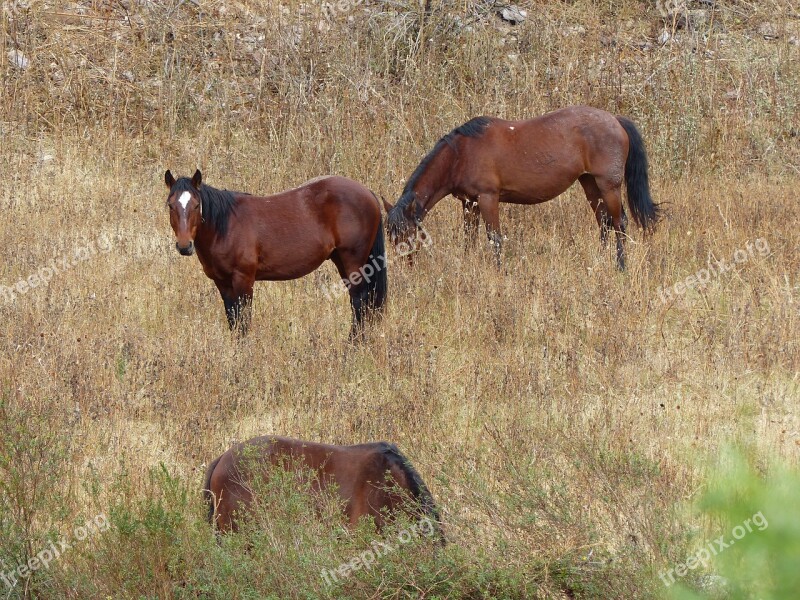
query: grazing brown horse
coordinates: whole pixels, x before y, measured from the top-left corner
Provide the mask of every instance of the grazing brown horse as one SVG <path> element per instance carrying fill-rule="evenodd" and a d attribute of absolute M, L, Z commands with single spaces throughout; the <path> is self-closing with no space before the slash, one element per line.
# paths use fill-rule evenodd
<path fill-rule="evenodd" d="M 628 204 L 634 219 L 646 232 L 654 227 L 659 217 L 659 208 L 651 200 L 648 178 L 648 163 L 643 141 L 634 123 L 628 119 L 592 107 L 576 106 L 558 110 L 530 120 L 510 121 L 487 117 L 474 118 L 443 137 L 420 163 L 409 179 L 396 207 L 384 201 L 388 212 L 387 225 L 392 243 L 396 245 L 406 238 L 440 199 L 451 194 L 463 202 L 466 234 L 474 239 L 480 213 L 499 262 L 502 236 L 499 221 L 499 203 L 536 204 L 550 200 L 565 192 L 577 179 L 582 186 L 600 227 L 602 242 L 606 243 L 608 229 L 613 227 L 616 235 L 618 268 L 624 269 L 624 242 L 626 221 L 621 199 L 621 184 L 626 183 Z"/>
<path fill-rule="evenodd" d="M 203 491 L 209 507 L 208 520 L 222 532 L 237 530 L 237 518 L 253 501 L 253 492 L 249 485 L 255 470 L 262 476 L 268 475 L 269 469 L 276 466 L 287 470 L 308 469 L 314 475 L 313 484 L 314 490 L 323 490 L 334 483 L 344 505 L 348 522 L 352 527 L 363 516 L 372 516 L 380 529 L 390 514 L 398 510 L 404 510 L 410 514 L 423 514 L 431 518 L 438 528 L 439 517 L 437 508 L 428 489 L 417 472 L 395 445 L 384 442 L 346 446 L 330 445 L 274 436 L 262 436 L 246 441 L 228 450 L 208 466 Z"/>
<path fill-rule="evenodd" d="M 176 246 L 180 254 L 188 256 L 196 251 L 205 274 L 214 281 L 222 297 L 230 328 L 244 335 L 249 325 L 254 282 L 258 280 L 289 280 L 307 275 L 329 259 L 334 263 L 349 292 L 353 314 L 352 338 L 358 336 L 368 312 L 382 309 L 387 293 L 386 260 L 379 202 L 372 192 L 356 181 L 336 176 L 319 177 L 289 191 L 264 197 L 216 189 L 203 183 L 199 169 L 191 179 L 183 177 L 176 180 L 168 170 L 165 174 L 171 225 L 177 238 Z"/>

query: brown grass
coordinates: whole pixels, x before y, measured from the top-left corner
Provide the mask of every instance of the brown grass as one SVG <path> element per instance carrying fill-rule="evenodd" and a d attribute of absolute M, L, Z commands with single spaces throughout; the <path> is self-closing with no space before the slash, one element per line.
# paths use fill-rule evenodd
<path fill-rule="evenodd" d="M 32 529 L 107 510 L 116 493 L 110 483 L 124 470 L 133 489 L 147 483 L 147 469 L 161 463 L 193 492 L 199 489 L 204 465 L 235 441 L 266 432 L 337 443 L 390 439 L 410 457 L 441 503 L 450 538 L 467 556 L 519 574 L 529 594 L 556 597 L 566 589 L 544 566 L 562 562 L 591 571 L 593 554 L 622 564 L 619 582 L 636 581 L 637 595 L 659 594 L 647 573 L 675 560 L 687 531 L 697 525 L 685 510 L 704 482 L 706 465 L 729 440 L 752 445 L 760 456 L 797 460 L 800 441 L 796 408 L 800 362 L 798 153 L 798 7 L 784 2 L 720 2 L 701 29 L 678 28 L 678 19 L 662 19 L 650 2 L 525 3 L 530 18 L 517 28 L 504 24 L 479 2 L 433 2 L 433 14 L 422 19 L 413 2 L 364 3 L 340 18 L 326 20 L 318 5 L 293 2 L 184 3 L 17 3 L 3 6 L 3 91 L 0 202 L 6 225 L 0 229 L 4 260 L 0 284 L 8 285 L 105 234 L 114 246 L 0 308 L 4 321 L 0 375 L 9 412 L 31 410 L 68 438 L 67 470 L 56 479 L 65 503 L 39 506 Z M 508 240 L 505 273 L 495 271 L 484 247 L 465 252 L 456 204 L 445 201 L 425 222 L 434 242 L 412 270 L 392 264 L 388 312 L 362 347 L 346 347 L 349 309 L 345 297 L 327 301 L 319 286 L 334 279 L 331 264 L 303 280 L 257 285 L 252 335 L 240 344 L 229 339 L 218 294 L 195 260 L 176 255 L 164 205 L 163 170 L 187 173 L 199 165 L 210 185 L 272 193 L 324 173 L 347 174 L 393 200 L 418 160 L 445 131 L 479 113 L 522 118 L 572 103 L 588 103 L 633 117 L 649 145 L 654 198 L 667 203 L 669 215 L 650 240 L 634 231 L 627 273 L 617 274 L 579 190 L 540 207 L 502 209 Z M 726 259 L 760 237 L 771 251 L 665 305 L 657 291 L 699 271 L 711 256 Z M 357 594 L 394 597 L 402 584 L 390 580 L 382 591 L 359 588 Z M 20 50 L 31 62 L 25 71 L 12 66 L 7 51 Z M 92 579 L 92 562 L 64 558 L 77 571 Z M 55 575 L 43 597 L 70 593 Z M 91 495 L 80 483 L 92 472 L 100 483 Z M 676 36 L 664 47 L 656 39 L 664 28 Z M 778 39 L 763 39 L 765 21 L 774 27 Z M 199 499 L 188 516 L 201 521 Z M 127 597 L 137 594 L 110 589 L 102 593 Z"/>

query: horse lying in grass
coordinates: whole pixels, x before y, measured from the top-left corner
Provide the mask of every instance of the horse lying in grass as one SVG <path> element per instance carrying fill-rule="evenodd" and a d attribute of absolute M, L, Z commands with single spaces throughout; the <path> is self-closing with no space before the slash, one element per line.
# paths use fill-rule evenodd
<path fill-rule="evenodd" d="M 624 244 L 626 221 L 621 199 L 621 184 L 626 183 L 628 205 L 635 221 L 647 232 L 653 229 L 659 218 L 659 209 L 650 196 L 647 156 L 642 138 L 634 123 L 627 118 L 586 106 L 576 106 L 558 110 L 530 120 L 510 121 L 488 117 L 477 117 L 462 125 L 440 139 L 411 175 L 396 206 L 383 200 L 388 213 L 387 226 L 391 241 L 396 246 L 408 238 L 438 201 L 450 194 L 462 201 L 465 231 L 472 240 L 477 233 L 479 215 L 483 220 L 499 264 L 502 239 L 499 220 L 499 203 L 536 204 L 551 200 L 564 192 L 577 180 L 582 186 L 600 228 L 602 242 L 606 244 L 609 228 L 615 230 L 617 266 L 621 270 L 625 267 Z"/>
<path fill-rule="evenodd" d="M 168 169 L 165 174 L 171 225 L 177 238 L 176 247 L 180 254 L 190 256 L 196 251 L 205 274 L 214 281 L 222 297 L 230 328 L 244 335 L 249 327 L 254 281 L 259 280 L 287 280 L 301 277 L 315 270 L 326 260 L 332 260 L 348 289 L 353 313 L 351 338 L 359 336 L 367 316 L 382 309 L 387 296 L 387 270 L 381 212 L 377 197 L 360 183 L 343 177 L 331 176 L 315 178 L 292 190 L 264 197 L 217 189 L 202 183 L 202 174 L 198 169 L 192 178 L 183 177 L 176 180 Z"/>
<path fill-rule="evenodd" d="M 323 491 L 333 485 L 344 506 L 345 515 L 350 526 L 354 526 L 360 518 L 368 516 L 373 518 L 377 527 L 381 528 L 394 513 L 402 511 L 411 516 L 423 515 L 433 521 L 441 541 L 444 541 L 439 523 L 439 513 L 432 496 L 419 474 L 394 444 L 383 442 L 346 446 L 332 445 L 274 436 L 262 436 L 243 442 L 228 450 L 210 464 L 207 470 L 203 490 L 204 496 L 209 508 L 208 521 L 221 532 L 238 531 L 237 521 L 255 499 L 250 484 L 254 479 L 269 477 L 270 469 L 279 468 L 287 471 L 308 470 L 312 476 L 312 490 Z"/>

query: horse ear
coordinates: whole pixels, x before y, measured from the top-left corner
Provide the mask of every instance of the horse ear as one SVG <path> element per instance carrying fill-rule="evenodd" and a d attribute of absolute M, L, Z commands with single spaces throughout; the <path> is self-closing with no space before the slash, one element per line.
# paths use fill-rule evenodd
<path fill-rule="evenodd" d="M 381 198 L 385 209 L 387 213 L 391 211 L 394 207 L 391 203 L 389 203 L 382 195 Z"/>
<path fill-rule="evenodd" d="M 202 175 L 199 169 L 198 170 L 197 169 L 192 177 L 191 182 L 192 186 L 198 189 L 200 188 L 202 180 Z"/>
<path fill-rule="evenodd" d="M 172 175 L 170 170 L 165 171 L 165 182 L 167 189 L 171 189 L 175 182 L 176 181 Z"/>

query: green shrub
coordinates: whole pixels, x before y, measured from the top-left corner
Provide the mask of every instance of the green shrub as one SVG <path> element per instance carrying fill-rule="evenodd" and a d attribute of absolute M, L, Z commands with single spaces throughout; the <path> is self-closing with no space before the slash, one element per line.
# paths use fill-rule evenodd
<path fill-rule="evenodd" d="M 778 600 L 796 598 L 800 587 L 800 485 L 800 472 L 783 465 L 774 466 L 765 474 L 741 454 L 729 451 L 726 455 L 725 465 L 700 501 L 699 508 L 714 526 L 713 539 L 709 539 L 684 561 L 688 568 L 690 556 L 709 559 L 700 561 L 671 587 L 671 597 L 682 600 L 702 598 L 716 598 Z M 662 579 L 672 579 L 662 571 Z"/>

